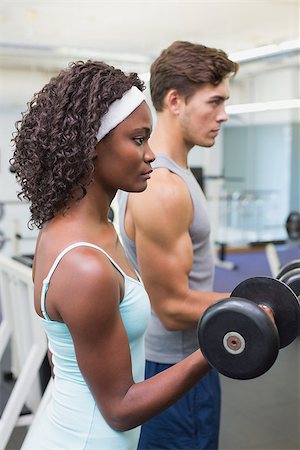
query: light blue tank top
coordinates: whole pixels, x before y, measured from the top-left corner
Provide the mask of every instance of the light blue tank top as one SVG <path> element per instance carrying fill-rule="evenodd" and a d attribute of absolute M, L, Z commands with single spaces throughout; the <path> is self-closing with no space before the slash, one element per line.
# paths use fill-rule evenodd
<path fill-rule="evenodd" d="M 112 429 L 102 416 L 81 372 L 77 362 L 74 345 L 68 328 L 64 323 L 53 321 L 49 318 L 46 309 L 46 294 L 53 274 L 60 261 L 65 254 L 76 247 L 83 246 L 94 248 L 104 254 L 124 277 L 124 297 L 120 305 L 120 312 L 128 337 L 131 354 L 133 379 L 136 383 L 144 380 L 144 336 L 150 314 L 150 306 L 149 299 L 140 278 L 137 280 L 125 274 L 116 262 L 102 249 L 96 245 L 85 242 L 79 242 L 69 246 L 59 254 L 44 281 L 41 297 L 41 307 L 44 318 L 40 319 L 47 335 L 53 362 L 55 375 L 51 400 L 43 414 L 38 417 L 31 427 L 21 450 L 110 450 L 114 449 L 125 450 L 136 450 L 141 427 L 124 432 L 119 432 Z"/>
<path fill-rule="evenodd" d="M 192 268 L 189 274 L 189 287 L 194 290 L 207 291 L 212 291 L 214 271 L 213 253 L 210 238 L 210 224 L 207 207 L 207 203 L 205 197 L 201 188 L 190 169 L 184 169 L 177 165 L 168 155 L 158 153 L 155 160 L 151 165 L 153 169 L 166 168 L 173 173 L 179 176 L 187 186 L 193 205 L 193 220 L 189 230 L 190 237 L 192 242 L 193 252 L 193 257 Z M 147 331 L 145 340 L 146 350 L 146 358 L 150 361 L 161 363 L 177 363 L 199 348 L 196 330 L 192 329 L 180 331 L 167 331 L 157 316 L 154 310 L 151 311 L 151 317 Z M 119 224 L 120 236 L 128 257 L 130 259 L 136 270 L 138 270 L 136 247 L 135 242 L 128 238 L 124 225 L 128 193 L 123 191 L 119 191 L 117 196 L 119 209 Z M 180 210 L 178 213 L 178 220 L 180 220 Z"/>

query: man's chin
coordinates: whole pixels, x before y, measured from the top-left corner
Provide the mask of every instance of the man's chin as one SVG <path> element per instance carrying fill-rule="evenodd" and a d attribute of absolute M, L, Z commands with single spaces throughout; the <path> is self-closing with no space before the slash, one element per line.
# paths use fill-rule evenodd
<path fill-rule="evenodd" d="M 201 147 L 208 148 L 212 147 L 215 143 L 215 139 L 211 139 L 209 140 L 208 140 L 204 142 L 203 142 L 195 145 L 199 145 Z"/>

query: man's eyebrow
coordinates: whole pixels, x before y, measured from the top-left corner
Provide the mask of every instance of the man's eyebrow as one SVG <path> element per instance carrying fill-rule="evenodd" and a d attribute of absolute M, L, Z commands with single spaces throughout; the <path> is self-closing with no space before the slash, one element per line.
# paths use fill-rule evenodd
<path fill-rule="evenodd" d="M 214 96 L 210 97 L 210 100 L 227 100 L 231 97 L 227 96 L 217 95 L 212 95 Z"/>

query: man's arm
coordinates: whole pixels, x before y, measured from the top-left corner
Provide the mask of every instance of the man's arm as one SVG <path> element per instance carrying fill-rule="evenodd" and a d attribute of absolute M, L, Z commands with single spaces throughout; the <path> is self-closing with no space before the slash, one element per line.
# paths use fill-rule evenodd
<path fill-rule="evenodd" d="M 193 250 L 189 232 L 189 228 L 193 219 L 193 210 L 191 198 L 185 185 L 179 177 L 165 169 L 156 169 L 153 173 L 147 188 L 143 193 L 129 195 L 125 226 L 128 236 L 136 242 L 138 264 L 143 281 L 150 297 L 153 308 L 165 327 L 169 330 L 177 330 L 195 328 L 201 316 L 208 306 L 220 299 L 226 298 L 230 294 L 202 291 L 194 291 L 189 288 L 189 274 L 192 268 L 193 256 Z"/>

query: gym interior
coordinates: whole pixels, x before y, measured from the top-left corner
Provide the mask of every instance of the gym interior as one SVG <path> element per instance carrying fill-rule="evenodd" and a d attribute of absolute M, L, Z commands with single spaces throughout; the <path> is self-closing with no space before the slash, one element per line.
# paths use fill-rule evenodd
<path fill-rule="evenodd" d="M 215 255 L 214 290 L 231 292 L 238 284 L 251 277 L 268 277 L 279 279 L 300 296 L 300 67 L 300 0 L 226 1 L 98 1 L 0 1 L 0 130 L 0 446 L 0 450 L 18 450 L 41 404 L 47 400 L 50 372 L 47 360 L 47 342 L 33 312 L 31 270 L 38 230 L 28 228 L 29 206 L 17 198 L 18 187 L 9 164 L 13 149 L 11 141 L 15 126 L 30 99 L 49 79 L 72 61 L 98 59 L 119 67 L 123 70 L 137 72 L 146 84 L 146 94 L 151 104 L 149 88 L 149 67 L 161 50 L 176 40 L 186 40 L 225 50 L 240 66 L 238 74 L 231 82 L 230 98 L 226 110 L 229 117 L 212 149 L 193 148 L 189 155 L 189 165 L 206 195 L 212 228 L 211 237 Z M 300 340 L 299 329 L 292 342 L 280 350 L 277 358 L 268 371 L 253 379 L 239 380 L 221 374 L 222 402 L 220 450 L 300 450 Z M 118 230 L 118 207 L 114 202 L 111 211 L 114 224 Z"/>

